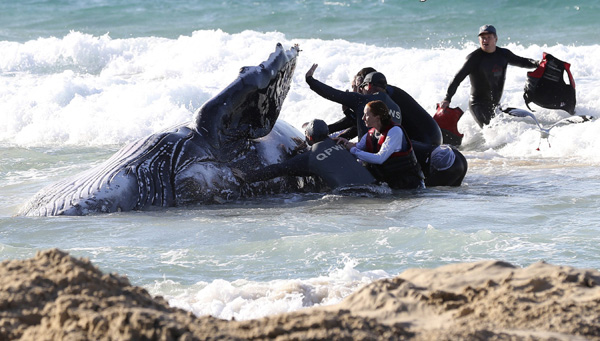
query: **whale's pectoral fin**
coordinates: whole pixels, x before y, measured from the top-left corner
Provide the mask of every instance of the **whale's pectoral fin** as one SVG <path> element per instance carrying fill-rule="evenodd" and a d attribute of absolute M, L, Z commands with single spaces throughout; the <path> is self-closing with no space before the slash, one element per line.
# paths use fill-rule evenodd
<path fill-rule="evenodd" d="M 192 127 L 207 138 L 206 140 L 216 149 L 222 151 L 241 147 L 249 140 L 265 136 L 271 131 L 277 120 L 284 100 L 290 87 L 299 49 L 297 45 L 286 51 L 283 48 L 281 44 L 277 44 L 276 49 L 267 60 L 258 66 L 248 67 L 243 67 L 240 71 L 239 77 L 220 93 L 205 103 L 196 113 Z M 223 155 L 233 153 L 219 153 Z"/>

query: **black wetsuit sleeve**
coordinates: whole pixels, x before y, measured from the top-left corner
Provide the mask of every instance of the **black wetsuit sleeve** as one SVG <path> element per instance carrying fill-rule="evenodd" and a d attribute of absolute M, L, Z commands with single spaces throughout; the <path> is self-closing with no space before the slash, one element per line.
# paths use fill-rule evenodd
<path fill-rule="evenodd" d="M 309 152 L 305 152 L 295 156 L 283 162 L 267 166 L 247 174 L 246 175 L 244 180 L 249 183 L 267 180 L 282 176 L 308 176 L 312 174 L 309 171 Z"/>
<path fill-rule="evenodd" d="M 351 128 L 356 126 L 356 120 L 357 119 L 346 116 L 345 117 L 329 125 L 328 124 L 329 133 L 333 133 L 341 131 L 346 129 Z"/>
<path fill-rule="evenodd" d="M 354 138 L 358 136 L 358 130 L 356 125 L 353 126 L 346 130 L 338 136 L 344 138 L 348 140 L 352 140 Z"/>
<path fill-rule="evenodd" d="M 511 65 L 516 66 L 524 68 L 535 68 L 539 65 L 538 64 L 536 60 L 522 57 L 516 55 L 512 52 L 510 50 L 506 49 L 506 56 L 505 54 L 508 64 Z"/>
<path fill-rule="evenodd" d="M 444 100 L 450 102 L 452 98 L 456 92 L 460 84 L 472 71 L 476 65 L 476 56 L 477 50 L 467 56 L 466 60 L 462 67 L 457 73 L 454 77 L 449 86 Z"/>
<path fill-rule="evenodd" d="M 346 106 L 353 108 L 361 101 L 363 95 L 357 94 L 359 93 L 338 90 L 327 85 L 317 80 L 313 77 L 306 77 L 306 81 L 312 90 L 321 96 L 327 99 Z"/>

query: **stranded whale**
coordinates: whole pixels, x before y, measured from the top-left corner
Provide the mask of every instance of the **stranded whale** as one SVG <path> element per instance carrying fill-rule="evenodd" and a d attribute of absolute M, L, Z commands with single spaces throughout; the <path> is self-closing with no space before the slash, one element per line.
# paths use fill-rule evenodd
<path fill-rule="evenodd" d="M 44 188 L 23 206 L 19 214 L 35 216 L 58 215 L 78 215 L 135 210 L 145 210 L 155 207 L 169 207 L 190 204 L 208 204 L 257 194 L 274 193 L 311 187 L 318 190 L 319 183 L 307 178 L 288 178 L 255 184 L 251 187 L 241 185 L 231 172 L 231 166 L 249 171 L 283 160 L 289 156 L 287 152 L 297 146 L 298 138 L 303 139 L 303 135 L 289 124 L 277 121 L 284 100 L 289 90 L 299 50 L 298 45 L 286 50 L 278 43 L 276 49 L 266 61 L 257 66 L 241 68 L 238 78 L 217 95 L 206 102 L 196 113 L 193 122 L 174 127 L 131 143 L 123 148 L 105 162 L 87 171 Z"/>

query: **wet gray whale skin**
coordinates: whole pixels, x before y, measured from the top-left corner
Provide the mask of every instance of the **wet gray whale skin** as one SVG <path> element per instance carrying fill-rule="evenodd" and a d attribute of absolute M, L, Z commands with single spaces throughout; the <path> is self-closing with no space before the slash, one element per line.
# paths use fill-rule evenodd
<path fill-rule="evenodd" d="M 147 210 L 156 207 L 169 207 L 193 204 L 210 204 L 252 195 L 302 189 L 307 184 L 301 179 L 284 179 L 256 184 L 252 187 L 242 185 L 232 174 L 231 167 L 252 170 L 284 159 L 288 156 L 281 146 L 290 151 L 298 144 L 294 138 L 304 138 L 300 132 L 285 122 L 277 121 L 284 100 L 289 90 L 299 50 L 297 45 L 285 51 L 281 44 L 277 44 L 276 48 L 266 61 L 257 66 L 241 68 L 239 75 L 230 85 L 205 103 L 196 113 L 192 122 L 173 127 L 126 145 L 108 160 L 94 168 L 44 188 L 26 203 L 18 214 L 31 216 L 80 215 L 136 210 Z"/>

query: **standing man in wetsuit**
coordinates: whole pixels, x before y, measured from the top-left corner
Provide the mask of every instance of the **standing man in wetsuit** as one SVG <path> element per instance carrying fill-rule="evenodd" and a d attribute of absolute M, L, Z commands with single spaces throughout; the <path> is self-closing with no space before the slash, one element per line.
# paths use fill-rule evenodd
<path fill-rule="evenodd" d="M 366 104 L 372 101 L 379 100 L 385 103 L 389 109 L 390 115 L 395 123 L 400 125 L 402 122 L 402 117 L 400 107 L 386 94 L 387 81 L 384 75 L 379 72 L 373 72 L 366 75 L 359 87 L 363 93 L 342 91 L 333 88 L 315 79 L 313 76 L 318 64 L 313 64 L 306 74 L 306 81 L 312 90 L 321 96 L 325 98 L 343 105 L 351 109 L 355 113 L 363 113 Z M 362 115 L 356 115 L 356 120 L 355 125 L 357 129 L 357 134 L 359 140 L 368 130 L 362 119 Z M 351 139 L 357 135 L 345 137 Z"/>
<path fill-rule="evenodd" d="M 311 146 L 308 150 L 281 163 L 273 164 L 247 174 L 238 169 L 234 169 L 234 175 L 245 182 L 250 182 L 262 181 L 282 176 L 318 176 L 332 189 L 349 186 L 375 184 L 376 180 L 366 168 L 362 166 L 352 154 L 342 145 L 338 144 L 328 136 L 328 126 L 323 120 L 315 119 L 307 124 L 305 130 L 306 142 Z"/>
<path fill-rule="evenodd" d="M 447 108 L 460 83 L 469 75 L 471 86 L 471 95 L 469 103 L 469 108 L 475 120 L 481 127 L 488 124 L 493 116 L 502 96 L 506 75 L 507 65 L 512 65 L 524 68 L 536 68 L 540 62 L 522 57 L 516 55 L 507 49 L 495 46 L 498 40 L 495 27 L 491 25 L 483 25 L 479 31 L 479 38 L 480 48 L 468 55 L 465 63 L 455 76 L 448 88 L 445 98 L 439 105 L 443 108 Z"/>

